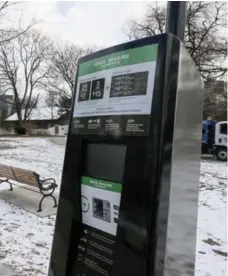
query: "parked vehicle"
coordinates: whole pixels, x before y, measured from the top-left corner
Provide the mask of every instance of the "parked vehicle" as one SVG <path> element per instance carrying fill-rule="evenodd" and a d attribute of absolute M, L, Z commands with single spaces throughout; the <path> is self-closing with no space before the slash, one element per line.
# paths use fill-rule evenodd
<path fill-rule="evenodd" d="M 227 121 L 223 121 L 219 122 L 212 120 L 204 120 L 202 124 L 202 154 L 213 154 L 218 160 L 223 161 L 227 161 Z"/>

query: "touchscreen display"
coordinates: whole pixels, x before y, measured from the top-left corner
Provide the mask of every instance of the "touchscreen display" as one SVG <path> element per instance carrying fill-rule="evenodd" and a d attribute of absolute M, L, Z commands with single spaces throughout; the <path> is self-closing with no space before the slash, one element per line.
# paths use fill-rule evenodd
<path fill-rule="evenodd" d="M 88 144 L 86 148 L 86 153 L 84 174 L 98 179 L 102 179 L 110 181 L 122 183 L 123 177 L 125 160 L 126 152 L 126 146 L 117 144 L 107 144 L 99 143 L 97 144 Z"/>

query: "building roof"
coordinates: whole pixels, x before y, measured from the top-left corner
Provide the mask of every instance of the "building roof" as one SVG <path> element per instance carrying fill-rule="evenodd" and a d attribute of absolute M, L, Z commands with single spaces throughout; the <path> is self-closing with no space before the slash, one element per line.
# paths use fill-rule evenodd
<path fill-rule="evenodd" d="M 58 107 L 42 107 L 40 108 L 33 108 L 31 112 L 28 119 L 29 121 L 48 120 L 55 120 L 60 118 L 63 114 L 61 115 L 58 113 L 59 109 Z M 8 117 L 5 121 L 18 121 L 18 118 L 17 113 L 14 113 L 14 114 Z M 25 110 L 22 110 L 22 119 L 24 116 Z"/>

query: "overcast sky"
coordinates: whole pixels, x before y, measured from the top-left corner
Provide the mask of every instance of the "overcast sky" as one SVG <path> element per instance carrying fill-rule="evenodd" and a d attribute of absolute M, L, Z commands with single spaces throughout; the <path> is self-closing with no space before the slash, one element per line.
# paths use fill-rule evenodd
<path fill-rule="evenodd" d="M 14 22 L 16 22 L 22 12 L 23 14 L 23 18 L 28 22 L 34 17 L 43 21 L 36 27 L 47 33 L 54 39 L 72 42 L 79 45 L 90 44 L 94 44 L 102 47 L 109 46 L 123 42 L 127 40 L 126 36 L 123 32 L 123 28 L 128 19 L 136 18 L 141 18 L 146 11 L 146 8 L 149 2 L 143 1 L 38 1 L 34 1 L 21 4 L 18 12 L 14 16 Z"/>
<path fill-rule="evenodd" d="M 35 27 L 48 35 L 57 42 L 68 42 L 83 46 L 84 45 L 94 45 L 100 48 L 104 48 L 128 41 L 128 37 L 124 34 L 123 29 L 129 19 L 141 19 L 147 10 L 148 1 L 105 1 L 26 1 L 11 8 L 7 13 L 4 22 L 0 22 L 0 26 L 4 29 L 4 25 L 18 27 L 19 21 L 26 27 L 34 18 L 40 22 Z M 24 84 L 24 77 L 22 77 L 19 86 L 23 92 Z M 23 73 L 19 69 L 19 73 Z M 37 88 L 35 92 L 39 92 Z"/>

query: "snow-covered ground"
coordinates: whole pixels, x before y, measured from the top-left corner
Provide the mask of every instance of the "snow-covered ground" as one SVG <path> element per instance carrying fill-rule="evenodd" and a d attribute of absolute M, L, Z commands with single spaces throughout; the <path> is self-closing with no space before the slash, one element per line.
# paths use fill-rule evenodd
<path fill-rule="evenodd" d="M 201 163 L 201 171 L 199 204 L 196 265 L 196 276 L 223 276 L 227 275 L 226 271 L 227 251 L 227 177 L 226 164 L 210 160 L 206 161 L 204 159 Z M 0 263 L 9 265 L 15 269 L 21 276 L 34 276 L 38 275 L 42 276 L 47 275 L 52 240 L 55 220 L 55 215 L 48 218 L 41 218 L 26 211 L 18 208 L 0 200 Z M 60 183 L 65 148 L 54 144 L 45 139 L 31 138 L 0 138 L 0 163 L 37 171 L 42 177 L 54 177 L 59 185 Z M 1 185 L 1 189 L 9 187 Z"/>
<path fill-rule="evenodd" d="M 196 269 L 196 275 L 205 276 L 223 276 L 227 275 L 227 254 L 228 250 L 227 245 L 227 168 L 227 164 L 225 163 L 214 161 L 206 161 L 201 161 L 201 166 L 200 189 L 199 198 L 197 242 Z"/>
<path fill-rule="evenodd" d="M 0 200 L 0 263 L 6 264 L 11 266 L 22 276 L 47 275 L 48 265 L 55 220 L 55 215 L 48 218 L 41 218 L 17 207 Z M 35 171 L 45 178 L 54 177 L 58 185 L 57 192 L 60 186 L 63 162 L 65 152 L 65 148 L 57 145 L 45 139 L 29 138 L 0 138 L 0 164 L 3 164 Z M 0 189 L 9 188 L 9 184 L 0 184 Z"/>

